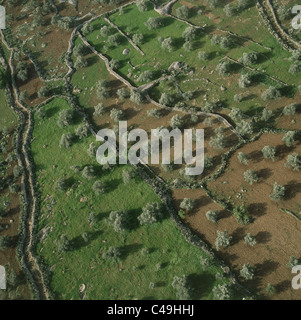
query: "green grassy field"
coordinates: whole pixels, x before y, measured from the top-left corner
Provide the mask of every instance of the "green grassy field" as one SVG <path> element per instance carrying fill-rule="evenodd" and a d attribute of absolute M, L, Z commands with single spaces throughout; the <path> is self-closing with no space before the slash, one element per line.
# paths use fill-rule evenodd
<path fill-rule="evenodd" d="M 7 105 L 6 98 L 4 90 L 0 90 L 0 115 L 1 113 L 0 122 L 0 130 L 4 128 L 9 128 L 16 124 L 17 120 L 17 118 L 11 108 Z"/>
<path fill-rule="evenodd" d="M 204 15 L 192 15 L 191 22 L 202 26 L 206 23 L 208 32 L 201 32 L 194 42 L 194 51 L 185 51 L 183 47 L 184 40 L 181 35 L 188 25 L 169 17 L 165 17 L 166 25 L 158 29 L 150 30 L 143 24 L 150 18 L 159 16 L 153 9 L 145 12 L 140 12 L 134 4 L 126 8 L 121 16 L 118 12 L 108 17 L 122 30 L 131 37 L 136 33 L 144 34 L 144 41 L 140 46 L 146 56 L 143 56 L 131 46 L 129 42 L 124 38 L 118 47 L 109 46 L 106 42 L 107 38 L 100 35 L 101 26 L 109 26 L 103 18 L 93 21 L 94 31 L 86 37 L 95 48 L 109 57 L 120 61 L 120 67 L 118 71 L 121 75 L 137 86 L 144 84 L 136 80 L 143 71 L 153 70 L 157 79 L 174 61 L 183 61 L 193 69 L 193 73 L 178 78 L 180 87 L 183 92 L 190 91 L 196 92 L 191 104 L 200 108 L 205 104 L 204 99 L 206 93 L 209 100 L 222 100 L 226 108 L 238 107 L 248 114 L 253 115 L 264 106 L 264 102 L 259 95 L 269 86 L 282 86 L 277 82 L 265 75 L 273 76 L 285 82 L 289 85 L 295 86 L 300 80 L 300 76 L 288 74 L 288 70 L 291 63 L 289 53 L 282 49 L 273 36 L 268 32 L 255 7 L 250 8 L 230 18 L 226 16 L 221 8 L 212 10 L 204 7 Z M 247 89 L 241 89 L 238 85 L 238 80 L 241 74 L 250 71 L 236 64 L 230 74 L 220 76 L 216 70 L 218 64 L 226 55 L 236 60 L 240 59 L 244 53 L 255 52 L 259 54 L 259 61 L 252 67 L 259 69 L 262 73 L 260 80 Z M 236 33 L 260 43 L 273 49 L 270 51 L 251 41 L 235 38 L 237 43 L 233 48 L 225 50 L 211 43 L 211 38 L 214 33 L 227 34 L 216 30 L 216 27 Z M 158 100 L 163 91 L 172 94 L 178 93 L 173 82 L 165 81 L 152 89 L 151 95 Z M 175 44 L 175 50 L 169 52 L 161 48 L 158 38 L 172 37 Z M 198 59 L 198 51 L 204 51 L 210 53 L 210 58 L 205 62 Z M 242 94 L 245 98 L 242 103 L 235 102 L 233 98 L 235 94 Z M 254 26 L 254 22 L 250 17 L 258 16 L 259 23 Z M 177 7 L 184 3 L 178 2 L 172 10 L 175 15 Z M 131 49 L 127 55 L 121 54 L 125 48 Z M 90 66 L 90 70 L 95 74 L 96 66 Z M 116 33 L 116 29 L 112 29 L 112 34 Z M 194 0 L 189 2 L 198 5 Z M 292 97 L 296 89 L 289 95 Z M 211 81 L 208 86 L 207 79 Z M 207 22 L 208 16 L 212 17 Z M 220 89 L 226 86 L 226 90 Z M 135 68 L 130 67 L 131 63 Z"/>
<path fill-rule="evenodd" d="M 186 242 L 170 218 L 166 216 L 161 222 L 148 226 L 140 226 L 136 219 L 144 205 L 150 202 L 160 202 L 150 187 L 138 178 L 125 185 L 122 181 L 122 171 L 124 167 L 114 167 L 109 171 L 102 170 L 95 160 L 89 157 L 86 151 L 93 138 L 91 137 L 77 142 L 69 149 L 59 149 L 59 143 L 62 133 L 73 132 L 80 122 L 77 118 L 73 126 L 63 129 L 57 126 L 57 119 L 60 111 L 69 107 L 67 101 L 57 98 L 46 106 L 46 118 L 42 120 L 36 118 L 34 133 L 35 140 L 31 146 L 36 165 L 38 181 L 41 193 L 41 215 L 39 219 L 39 230 L 50 228 L 50 233 L 38 244 L 37 251 L 43 258 L 52 271 L 51 287 L 59 299 L 78 299 L 80 285 L 86 284 L 85 299 L 176 299 L 175 293 L 171 285 L 174 276 L 186 274 L 193 285 L 193 299 L 212 299 L 211 291 L 214 285 L 223 280 L 215 280 L 215 273 L 222 270 L 213 265 L 204 272 L 201 268 L 200 258 L 204 253 Z M 124 210 L 129 211 L 132 229 L 124 234 L 116 233 L 105 221 L 112 210 Z M 106 251 L 110 246 L 121 247 L 122 255 L 118 264 L 105 261 L 101 257 L 102 252 Z M 85 180 L 80 173 L 74 173 L 69 167 L 76 166 L 94 165 L 97 173 L 95 179 Z M 58 252 L 58 242 L 62 234 L 66 235 L 73 245 L 73 250 L 64 253 Z M 106 187 L 106 193 L 96 197 L 91 187 L 96 179 L 101 179 Z M 63 177 L 67 179 L 69 187 L 67 192 L 55 190 L 56 181 Z M 96 221 L 92 226 L 87 222 L 91 211 L 95 214 Z M 84 242 L 81 236 L 85 232 L 89 235 L 89 242 Z M 154 289 L 149 288 L 150 281 L 156 285 Z M 148 249 L 148 253 L 142 254 L 141 249 Z M 158 263 L 163 267 L 159 270 L 155 270 Z"/>

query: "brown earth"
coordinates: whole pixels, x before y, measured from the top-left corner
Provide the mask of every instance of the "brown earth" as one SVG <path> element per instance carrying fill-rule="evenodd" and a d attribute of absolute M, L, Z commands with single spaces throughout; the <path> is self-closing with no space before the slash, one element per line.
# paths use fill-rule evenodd
<path fill-rule="evenodd" d="M 25 279 L 19 263 L 16 257 L 16 247 L 18 240 L 19 227 L 20 209 L 20 204 L 19 195 L 10 193 L 8 189 L 4 189 L 0 195 L 4 195 L 9 194 L 10 201 L 10 205 L 7 209 L 7 216 L 0 220 L 2 226 L 6 226 L 7 224 L 8 228 L 0 232 L 1 237 L 2 236 L 6 235 L 12 238 L 13 243 L 12 247 L 5 250 L 0 250 L 0 265 L 6 266 L 8 271 L 12 269 L 17 273 L 21 280 L 20 284 L 17 288 L 17 299 L 31 299 L 30 291 Z M 14 161 L 8 171 L 8 175 L 12 175 L 13 169 L 16 164 Z M 8 148 L 9 152 L 11 152 L 12 137 L 10 137 Z M 15 289 L 12 290 L 15 291 Z"/>
<path fill-rule="evenodd" d="M 260 292 L 264 294 L 264 290 L 267 284 L 271 282 L 276 288 L 277 292 L 272 299 L 289 299 L 293 300 L 301 298 L 301 291 L 293 290 L 291 286 L 292 275 L 290 269 L 286 266 L 291 256 L 301 259 L 300 247 L 301 239 L 301 222 L 290 215 L 282 212 L 281 208 L 288 209 L 296 213 L 301 213 L 301 173 L 288 169 L 284 167 L 287 155 L 293 152 L 301 153 L 301 145 L 296 143 L 292 148 L 286 148 L 281 140 L 283 135 L 267 135 L 262 136 L 258 141 L 244 146 L 232 156 L 226 173 L 215 181 L 208 184 L 209 189 L 218 197 L 229 200 L 235 204 L 246 204 L 250 215 L 254 218 L 253 224 L 245 225 L 239 225 L 231 214 L 213 202 L 203 190 L 174 190 L 175 203 L 179 205 L 180 201 L 186 197 L 197 199 L 197 209 L 184 218 L 188 225 L 213 247 L 216 237 L 217 230 L 223 231 L 228 230 L 229 234 L 233 236 L 232 244 L 229 248 L 221 250 L 217 254 L 232 267 L 238 275 L 243 264 L 249 263 L 255 267 L 255 280 L 241 281 L 255 293 Z M 287 187 L 286 199 L 276 203 L 269 198 L 275 181 Z M 261 150 L 265 145 L 278 146 L 277 161 L 266 160 L 262 157 Z M 260 177 L 259 182 L 251 186 L 244 181 L 243 174 L 248 169 L 256 171 Z M 220 210 L 220 219 L 216 226 L 205 218 L 205 213 L 209 210 Z M 249 232 L 256 237 L 257 244 L 253 247 L 249 247 L 244 243 L 243 238 Z M 237 159 L 237 154 L 241 151 L 249 155 L 249 166 L 241 165 Z M 242 194 L 242 199 L 237 198 L 238 193 Z M 242 192 L 243 188 L 247 192 Z"/>

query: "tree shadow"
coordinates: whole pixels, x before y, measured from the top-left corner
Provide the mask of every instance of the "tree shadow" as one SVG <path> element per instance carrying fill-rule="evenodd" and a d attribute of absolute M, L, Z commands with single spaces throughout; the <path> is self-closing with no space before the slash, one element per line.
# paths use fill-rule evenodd
<path fill-rule="evenodd" d="M 45 113 L 45 117 L 48 118 L 50 118 L 56 114 L 61 109 L 57 106 L 53 106 L 55 107 L 48 108 Z"/>
<path fill-rule="evenodd" d="M 289 182 L 288 182 L 286 186 L 285 185 L 286 190 L 285 199 L 289 200 L 293 198 L 299 193 L 301 192 L 301 183 L 296 181 L 297 180 L 293 180 Z"/>
<path fill-rule="evenodd" d="M 248 155 L 249 160 L 251 160 L 256 163 L 261 161 L 263 158 L 262 152 L 259 150 L 255 150 L 250 153 Z"/>
<path fill-rule="evenodd" d="M 261 169 L 260 171 L 257 171 L 259 178 L 263 178 L 261 179 L 265 180 L 269 178 L 273 175 L 273 171 L 272 170 L 268 168 L 263 168 L 265 169 Z"/>
<path fill-rule="evenodd" d="M 237 230 L 236 228 L 232 234 L 232 238 L 231 245 L 234 245 L 243 240 L 245 235 L 245 228 L 243 227 L 238 227 Z"/>
<path fill-rule="evenodd" d="M 93 241 L 99 237 L 103 232 L 101 231 L 96 231 L 92 232 L 87 232 L 88 240 L 89 241 L 85 241 L 82 236 L 83 235 L 80 235 L 74 238 L 70 241 L 72 247 L 72 251 L 75 251 L 87 246 Z"/>
<path fill-rule="evenodd" d="M 280 264 L 277 262 L 269 260 L 265 260 L 263 263 L 259 263 L 254 266 L 257 274 L 264 277 L 276 271 Z"/>
<path fill-rule="evenodd" d="M 271 233 L 266 231 L 261 231 L 256 234 L 258 235 L 255 235 L 255 238 L 258 244 L 259 243 L 264 244 L 269 242 L 271 239 Z"/>
<path fill-rule="evenodd" d="M 199 274 L 193 273 L 194 274 L 190 274 L 187 278 L 188 282 L 192 289 L 192 293 L 191 298 L 195 300 L 198 300 L 207 295 L 211 292 L 212 288 L 212 284 L 213 284 L 215 280 L 214 276 L 208 273 Z"/>
<path fill-rule="evenodd" d="M 259 217 L 264 215 L 265 213 L 266 215 L 267 205 L 266 203 L 252 203 L 247 207 L 247 211 L 250 212 L 252 216 Z"/>
<path fill-rule="evenodd" d="M 122 260 L 126 259 L 129 255 L 136 253 L 142 249 L 143 247 L 143 245 L 141 244 L 135 243 L 133 244 L 125 245 L 122 249 Z"/>
<path fill-rule="evenodd" d="M 275 285 L 276 292 L 278 292 L 278 293 L 283 291 L 291 289 L 291 281 L 287 280 L 283 280 L 285 281 L 282 281 Z"/>

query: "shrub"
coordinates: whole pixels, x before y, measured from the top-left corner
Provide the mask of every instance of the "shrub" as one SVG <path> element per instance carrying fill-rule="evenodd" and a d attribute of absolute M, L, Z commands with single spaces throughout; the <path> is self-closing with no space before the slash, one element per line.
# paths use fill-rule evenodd
<path fill-rule="evenodd" d="M 291 168 L 295 171 L 299 171 L 299 170 L 301 166 L 301 160 L 298 154 L 297 153 L 293 153 L 287 157 L 287 160 L 284 167 Z"/>
<path fill-rule="evenodd" d="M 95 171 L 94 167 L 92 166 L 87 166 L 83 169 L 82 176 L 83 178 L 88 179 L 89 179 L 89 180 L 94 178 L 96 174 Z"/>
<path fill-rule="evenodd" d="M 105 187 L 102 181 L 101 180 L 97 180 L 93 185 L 93 187 L 92 187 L 94 192 L 95 192 L 96 195 L 100 195 L 105 193 Z"/>
<path fill-rule="evenodd" d="M 226 231 L 217 231 L 217 237 L 215 241 L 215 245 L 217 252 L 222 247 L 226 248 L 230 246 L 232 238 L 233 237 L 228 235 L 228 231 L 224 230 Z"/>
<path fill-rule="evenodd" d="M 210 267 L 211 263 L 209 259 L 207 258 L 205 258 L 201 256 L 200 259 L 200 263 L 202 267 L 202 268 L 204 271 L 208 268 Z"/>
<path fill-rule="evenodd" d="M 165 173 L 166 172 L 170 172 L 174 170 L 174 165 L 172 164 L 161 164 L 161 166 Z"/>
<path fill-rule="evenodd" d="M 244 172 L 244 180 L 250 184 L 251 186 L 254 182 L 258 182 L 259 179 L 257 174 L 255 174 L 257 173 L 251 170 L 246 170 L 248 171 Z"/>
<path fill-rule="evenodd" d="M 253 267 L 249 264 L 244 264 L 241 270 L 240 269 L 240 273 L 241 277 L 242 277 L 247 280 L 252 280 L 254 277 L 254 271 L 255 271 Z"/>
<path fill-rule="evenodd" d="M 286 188 L 285 187 L 280 185 L 276 182 L 275 182 L 273 187 L 273 191 L 271 195 L 270 196 L 271 199 L 275 201 L 278 201 L 285 197 Z"/>
<path fill-rule="evenodd" d="M 67 181 L 65 179 L 61 178 L 56 182 L 56 184 L 55 188 L 58 190 L 63 191 L 67 189 Z"/>
<path fill-rule="evenodd" d="M 132 168 L 128 169 L 124 169 L 122 172 L 123 183 L 126 184 L 128 184 L 134 177 L 135 179 L 136 173 L 136 171 Z"/>
<path fill-rule="evenodd" d="M 72 250 L 72 247 L 70 242 L 68 238 L 64 235 L 62 235 L 60 241 L 58 245 L 58 251 L 60 252 L 64 252 Z"/>
<path fill-rule="evenodd" d="M 265 290 L 267 293 L 267 294 L 271 296 L 275 294 L 276 293 L 276 289 L 272 284 L 268 283 L 268 284 L 265 289 Z"/>
<path fill-rule="evenodd" d="M 298 259 L 293 256 L 291 256 L 288 263 L 287 262 L 287 267 L 291 269 L 296 266 L 300 264 L 299 263 Z"/>
<path fill-rule="evenodd" d="M 248 212 L 245 206 L 235 206 L 233 210 L 233 214 L 238 223 L 244 225 L 249 224 L 251 222 L 251 218 L 249 217 Z"/>
<path fill-rule="evenodd" d="M 206 218 L 210 221 L 216 224 L 218 220 L 218 218 L 219 212 L 216 210 L 211 210 L 207 212 L 206 213 Z"/>
<path fill-rule="evenodd" d="M 117 247 L 109 247 L 109 249 L 101 255 L 104 260 L 108 260 L 117 263 L 118 260 L 121 256 L 121 250 Z"/>

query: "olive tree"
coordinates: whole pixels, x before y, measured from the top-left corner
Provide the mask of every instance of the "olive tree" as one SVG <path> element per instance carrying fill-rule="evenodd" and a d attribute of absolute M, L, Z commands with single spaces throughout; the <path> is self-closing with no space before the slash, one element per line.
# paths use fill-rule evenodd
<path fill-rule="evenodd" d="M 218 220 L 219 212 L 216 210 L 210 210 L 206 212 L 206 218 L 210 221 L 216 224 Z"/>
<path fill-rule="evenodd" d="M 174 128 L 178 128 L 180 129 L 184 126 L 185 122 L 183 118 L 182 116 L 181 118 L 181 116 L 177 114 L 171 118 L 170 123 L 171 128 L 176 129 Z"/>
<path fill-rule="evenodd" d="M 105 188 L 104 184 L 101 180 L 97 180 L 93 185 L 93 187 L 92 187 L 94 192 L 95 192 L 96 195 L 100 195 L 105 193 Z"/>
<path fill-rule="evenodd" d="M 237 157 L 240 163 L 245 164 L 243 165 L 248 165 L 248 155 L 244 154 L 243 152 L 239 152 Z"/>
<path fill-rule="evenodd" d="M 264 101 L 271 100 L 275 100 L 281 97 L 281 92 L 276 88 L 272 86 L 271 85 L 268 89 L 263 92 L 261 96 Z"/>
<path fill-rule="evenodd" d="M 213 288 L 212 293 L 213 291 L 213 296 L 215 300 L 229 300 L 232 298 L 233 294 L 233 292 L 231 286 L 228 284 L 218 284 Z"/>
<path fill-rule="evenodd" d="M 101 116 L 105 114 L 105 110 L 104 105 L 103 103 L 100 103 L 94 107 L 94 111 L 93 115 L 96 116 Z"/>
<path fill-rule="evenodd" d="M 184 275 L 180 277 L 176 276 L 173 279 L 172 286 L 176 291 L 176 296 L 181 300 L 189 300 L 191 297 L 191 291 L 192 291 L 190 287 L 186 276 Z"/>
<path fill-rule="evenodd" d="M 163 208 L 159 203 L 155 202 L 153 203 L 148 203 L 144 208 L 143 206 L 142 212 L 140 216 L 138 216 L 138 221 L 139 221 L 141 225 L 150 224 L 152 224 L 158 221 L 163 218 L 164 214 Z"/>
<path fill-rule="evenodd" d="M 218 230 L 217 233 L 217 237 L 215 241 L 215 246 L 217 251 L 219 251 L 221 247 L 222 247 L 226 248 L 230 246 L 232 238 L 232 236 L 229 236 L 227 230 L 223 231 L 223 232 Z"/>
<path fill-rule="evenodd" d="M 250 184 L 251 186 L 254 182 L 258 182 L 259 179 L 257 173 L 251 170 L 246 170 L 248 171 L 244 172 L 244 180 Z"/>
<path fill-rule="evenodd" d="M 188 198 L 184 198 L 180 205 L 180 208 L 186 210 L 186 211 L 190 211 L 194 209 L 195 205 L 195 200 Z"/>
<path fill-rule="evenodd" d="M 244 238 L 245 245 L 246 244 L 252 246 L 252 247 L 255 246 L 256 242 L 256 240 L 254 236 L 250 233 L 248 233 Z"/>
<path fill-rule="evenodd" d="M 129 229 L 129 214 L 127 213 L 129 212 L 117 210 L 119 211 L 112 211 L 109 216 L 107 220 L 107 223 L 111 226 L 113 227 L 116 232 L 124 232 Z"/>
<path fill-rule="evenodd" d="M 301 166 L 301 160 L 298 154 L 296 153 L 292 153 L 294 154 L 289 155 L 285 164 L 285 167 L 290 168 L 291 168 L 295 171 L 299 171 Z"/>
<path fill-rule="evenodd" d="M 276 148 L 274 147 L 269 146 L 265 146 L 262 150 L 262 153 L 265 159 L 272 159 L 270 160 L 275 161 L 276 152 Z"/>
<path fill-rule="evenodd" d="M 278 201 L 279 201 L 283 198 L 284 198 L 286 192 L 286 188 L 284 186 L 280 185 L 276 182 L 275 182 L 273 187 L 273 191 L 271 195 L 270 196 L 271 199 L 277 202 Z"/>
<path fill-rule="evenodd" d="M 296 132 L 292 131 L 288 131 L 284 136 L 282 140 L 283 141 L 284 141 L 287 147 L 289 147 L 293 146 L 293 145 L 295 141 Z"/>
<path fill-rule="evenodd" d="M 252 280 L 254 277 L 254 271 L 255 273 L 254 267 L 253 267 L 249 264 L 244 264 L 241 270 L 240 269 L 240 273 L 241 277 L 242 277 L 247 280 Z"/>
<path fill-rule="evenodd" d="M 285 115 L 286 115 L 290 116 L 295 115 L 298 105 L 297 103 L 293 103 L 289 105 L 288 105 L 283 108 L 283 112 L 281 112 Z"/>

